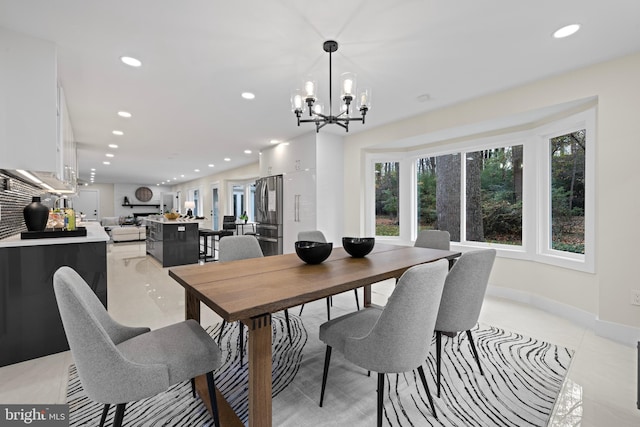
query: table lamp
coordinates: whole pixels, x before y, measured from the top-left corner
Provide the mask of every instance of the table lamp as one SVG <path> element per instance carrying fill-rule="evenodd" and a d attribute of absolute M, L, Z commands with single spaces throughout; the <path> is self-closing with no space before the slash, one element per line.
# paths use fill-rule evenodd
<path fill-rule="evenodd" d="M 193 216 L 193 211 L 191 210 L 195 208 L 195 202 L 193 201 L 185 201 L 185 209 L 187 209 L 187 216 Z"/>

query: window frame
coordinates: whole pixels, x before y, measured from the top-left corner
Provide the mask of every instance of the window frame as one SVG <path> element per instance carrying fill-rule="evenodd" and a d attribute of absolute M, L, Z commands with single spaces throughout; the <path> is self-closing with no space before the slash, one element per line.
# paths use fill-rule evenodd
<path fill-rule="evenodd" d="M 412 150 L 394 150 L 365 151 L 365 191 L 364 228 L 369 235 L 375 235 L 375 163 L 386 162 L 400 162 L 399 182 L 400 190 L 399 222 L 400 236 L 375 236 L 380 240 L 392 241 L 402 244 L 413 244 L 417 235 L 417 188 L 416 163 L 419 158 L 459 153 L 463 156 L 468 152 L 518 145 L 523 145 L 522 245 L 514 245 L 466 241 L 466 162 L 461 161 L 461 224 L 460 234 L 462 242 L 452 242 L 452 248 L 461 250 L 470 249 L 495 248 L 500 257 L 528 260 L 591 273 L 595 273 L 595 173 L 596 107 L 592 106 L 586 110 L 545 123 L 534 123 L 527 126 L 495 132 L 488 136 L 471 136 L 459 139 L 455 142 L 440 141 Z M 581 129 L 586 129 L 585 172 L 585 255 L 550 249 L 551 200 L 550 181 L 551 162 L 549 138 Z"/>

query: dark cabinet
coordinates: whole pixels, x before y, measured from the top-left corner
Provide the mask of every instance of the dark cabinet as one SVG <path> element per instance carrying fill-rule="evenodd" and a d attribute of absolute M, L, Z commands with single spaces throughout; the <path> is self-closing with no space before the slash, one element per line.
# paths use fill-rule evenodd
<path fill-rule="evenodd" d="M 106 308 L 107 302 L 107 277 L 106 242 L 90 242 L 64 244 L 8 247 L 0 248 L 0 366 L 7 365 L 67 350 L 69 349 L 56 302 L 53 287 L 53 275 L 58 268 L 67 265 L 77 271 L 91 287 Z"/>
<path fill-rule="evenodd" d="M 146 252 L 161 263 L 163 267 L 197 263 L 199 258 L 199 244 L 198 223 L 177 222 L 173 223 L 147 220 L 147 231 Z"/>

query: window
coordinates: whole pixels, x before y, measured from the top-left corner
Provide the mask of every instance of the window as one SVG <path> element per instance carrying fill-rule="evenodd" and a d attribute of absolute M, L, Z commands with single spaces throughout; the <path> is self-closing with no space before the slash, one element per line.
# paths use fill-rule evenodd
<path fill-rule="evenodd" d="M 375 236 L 399 236 L 399 162 L 385 162 L 383 163 L 375 163 L 374 169 L 375 175 Z"/>
<path fill-rule="evenodd" d="M 550 182 L 551 210 L 551 249 L 568 252 L 584 254 L 585 228 L 585 151 L 586 129 L 581 130 L 550 138 Z"/>
<path fill-rule="evenodd" d="M 193 200 L 195 204 L 195 208 L 193 210 L 193 215 L 196 216 L 201 216 L 199 212 L 201 204 L 200 198 L 199 195 L 199 189 L 198 191 L 197 189 L 193 191 Z"/>
<path fill-rule="evenodd" d="M 474 242 L 490 242 L 517 246 L 522 245 L 523 145 L 515 145 L 465 153 L 466 163 L 465 173 L 466 179 L 466 240 Z"/>
<path fill-rule="evenodd" d="M 422 147 L 414 151 L 373 151 L 367 154 L 374 181 L 367 180 L 368 192 L 365 227 L 378 236 L 392 236 L 407 244 L 423 229 L 439 229 L 449 231 L 453 245 L 473 247 L 494 247 L 500 256 L 532 260 L 588 272 L 594 272 L 595 228 L 595 164 L 593 153 L 595 130 L 595 108 L 556 120 L 520 129 L 477 138 L 468 137 L 448 144 L 421 145 L 416 136 L 416 145 Z"/>
<path fill-rule="evenodd" d="M 460 181 L 461 162 L 460 153 L 429 157 L 424 157 L 417 160 L 416 167 L 417 195 L 417 231 L 432 229 L 446 230 L 450 233 L 452 241 L 460 241 Z"/>

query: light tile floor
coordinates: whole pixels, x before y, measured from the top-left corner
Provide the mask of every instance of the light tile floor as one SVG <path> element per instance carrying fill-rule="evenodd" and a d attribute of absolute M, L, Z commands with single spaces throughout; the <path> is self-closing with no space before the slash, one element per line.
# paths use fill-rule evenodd
<path fill-rule="evenodd" d="M 636 408 L 637 394 L 637 350 L 598 336 L 591 331 L 564 319 L 516 302 L 489 297 L 485 301 L 479 322 L 492 325 L 574 349 L 575 355 L 549 426 L 579 426 L 591 427 L 610 426 L 623 427 L 640 426 L 640 410 Z M 111 315 L 120 322 L 131 325 L 143 325 L 156 328 L 184 319 L 184 290 L 167 275 L 168 270 L 146 255 L 144 242 L 108 244 L 108 304 Z M 69 351 L 0 368 L 0 403 L 65 403 L 68 368 L 72 361 Z M 373 299 L 375 304 L 383 304 L 394 286 L 391 280 L 374 286 Z M 219 317 L 204 306 L 202 312 L 202 323 L 207 325 L 219 321 Z M 353 305 L 353 292 L 344 293 L 345 303 Z"/>

